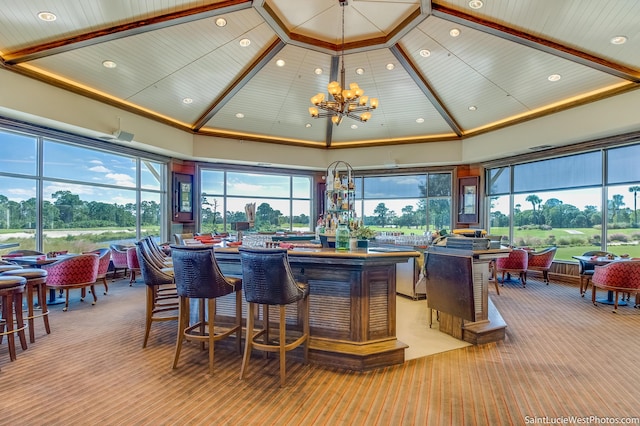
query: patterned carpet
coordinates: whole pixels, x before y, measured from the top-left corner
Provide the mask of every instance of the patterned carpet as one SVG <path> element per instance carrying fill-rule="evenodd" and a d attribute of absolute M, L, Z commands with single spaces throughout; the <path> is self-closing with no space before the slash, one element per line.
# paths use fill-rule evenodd
<path fill-rule="evenodd" d="M 621 418 L 638 414 L 640 372 L 637 362 L 640 352 L 640 311 L 630 306 L 619 308 L 615 315 L 608 306 L 593 306 L 589 298 L 581 298 L 575 286 L 553 282 L 548 286 L 530 278 L 526 288 L 508 284 L 492 299 L 508 325 L 506 341 L 495 344 L 467 347 L 407 361 L 402 365 L 361 373 L 289 362 L 287 387 L 278 387 L 278 359 L 253 359 L 246 380 L 239 381 L 240 355 L 225 349 L 216 350 L 216 374 L 208 376 L 206 352 L 200 352 L 195 344 L 184 346 L 178 370 L 171 370 L 175 335 L 175 322 L 154 324 L 148 348 L 143 350 L 144 285 L 129 287 L 126 281 L 112 283 L 108 297 L 100 294 L 97 306 L 79 302 L 74 290 L 69 312 L 62 312 L 61 304 L 51 308 L 52 335 L 45 335 L 41 324 L 36 324 L 36 342 L 25 351 L 18 350 L 18 360 L 10 363 L 5 340 L 0 346 L 0 425 L 17 425 L 463 425 L 507 425 L 532 424 L 538 417 L 552 423 L 557 417 L 592 416 Z"/>

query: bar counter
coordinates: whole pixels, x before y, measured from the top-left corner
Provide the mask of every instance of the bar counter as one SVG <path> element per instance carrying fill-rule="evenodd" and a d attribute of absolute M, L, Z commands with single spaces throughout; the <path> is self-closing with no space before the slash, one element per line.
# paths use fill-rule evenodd
<path fill-rule="evenodd" d="M 364 249 L 340 252 L 332 248 L 294 248 L 288 252 L 290 265 L 296 278 L 308 284 L 310 291 L 310 333 L 309 360 L 314 363 L 360 371 L 396 364 L 404 363 L 404 352 L 407 345 L 397 340 L 396 333 L 396 265 L 420 256 L 420 252 L 393 249 L 377 251 Z M 231 276 L 242 276 L 238 248 L 215 248 L 215 255 L 222 272 Z M 296 304 L 287 306 L 287 330 L 301 330 Z M 222 320 L 232 317 L 234 302 L 230 299 L 218 302 L 218 315 Z M 243 317 L 246 318 L 246 307 L 243 303 Z M 277 320 L 276 311 L 269 317 Z"/>

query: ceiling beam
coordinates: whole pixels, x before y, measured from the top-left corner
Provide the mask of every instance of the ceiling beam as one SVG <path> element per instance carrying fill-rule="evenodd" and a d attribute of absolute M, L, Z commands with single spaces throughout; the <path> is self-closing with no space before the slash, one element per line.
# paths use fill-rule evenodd
<path fill-rule="evenodd" d="M 526 33 L 506 26 L 437 4 L 433 2 L 432 7 L 433 16 L 475 29 L 479 31 L 517 43 L 595 69 L 617 77 L 637 83 L 640 82 L 640 73 L 636 70 L 627 67 L 567 46 Z"/>
<path fill-rule="evenodd" d="M 229 85 L 227 89 L 223 92 L 219 98 L 215 100 L 204 114 L 194 123 L 193 130 L 197 132 L 218 112 L 232 99 L 235 94 L 239 91 L 267 64 L 284 48 L 285 44 L 280 40 L 276 39 L 253 63 L 249 65 L 241 75 Z"/>
<path fill-rule="evenodd" d="M 409 57 L 403 49 L 397 45 L 390 48 L 391 52 L 420 89 L 433 105 L 434 107 L 448 124 L 458 137 L 462 137 L 464 133 L 462 129 L 444 105 L 444 103 L 439 97 L 424 77 L 418 70 L 411 61 Z"/>
<path fill-rule="evenodd" d="M 222 2 L 210 4 L 140 20 L 133 22 L 102 29 L 33 46 L 3 55 L 5 63 L 11 65 L 42 58 L 105 42 L 119 39 L 194 21 L 250 8 L 252 8 L 252 0 L 227 0 Z"/>

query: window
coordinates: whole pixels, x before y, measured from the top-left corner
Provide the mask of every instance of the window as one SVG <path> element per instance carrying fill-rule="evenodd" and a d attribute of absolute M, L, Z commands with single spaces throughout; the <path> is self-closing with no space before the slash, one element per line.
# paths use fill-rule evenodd
<path fill-rule="evenodd" d="M 640 144 L 605 149 L 487 170 L 487 188 L 489 211 L 489 227 L 492 234 L 508 235 L 512 245 L 527 246 L 538 249 L 554 245 L 558 247 L 556 259 L 572 260 L 572 256 L 593 250 L 604 250 L 619 254 L 628 254 L 633 257 L 640 257 L 640 233 L 637 216 L 637 197 L 640 193 L 640 172 L 635 164 L 640 155 Z"/>
<path fill-rule="evenodd" d="M 144 235 L 166 236 L 164 229 L 166 161 L 120 147 L 117 153 L 110 150 L 110 145 L 34 126 L 20 125 L 20 132 L 15 132 L 10 122 L 6 129 L 0 129 L 0 146 L 4 153 L 0 166 L 0 242 L 18 243 L 21 249 L 33 249 L 45 252 L 65 250 L 76 253 L 109 246 L 112 242 L 133 241 Z"/>
<path fill-rule="evenodd" d="M 363 219 L 363 224 L 382 232 L 401 232 L 407 235 L 421 235 L 428 231 L 451 229 L 452 214 L 451 209 L 452 173 L 430 173 L 384 176 L 366 176 L 356 179 L 356 199 L 359 203 L 360 207 L 356 214 Z M 362 187 L 362 191 L 357 190 Z"/>
<path fill-rule="evenodd" d="M 252 230 L 265 232 L 290 231 L 309 232 L 312 228 L 311 210 L 312 206 L 312 176 L 263 173 L 252 171 L 220 170 L 211 169 L 203 166 L 200 171 L 201 204 L 200 209 L 200 232 L 227 232 L 235 230 L 235 222 L 248 222 L 245 207 L 255 205 L 255 222 Z"/>

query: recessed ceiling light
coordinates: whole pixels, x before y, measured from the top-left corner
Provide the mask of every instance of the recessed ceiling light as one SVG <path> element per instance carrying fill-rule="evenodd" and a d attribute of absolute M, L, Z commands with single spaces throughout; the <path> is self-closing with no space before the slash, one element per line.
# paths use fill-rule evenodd
<path fill-rule="evenodd" d="M 452 28 L 449 33 L 451 37 L 458 37 L 460 34 L 460 30 L 456 28 Z"/>
<path fill-rule="evenodd" d="M 187 98 L 183 98 L 182 101 L 185 104 L 189 104 L 193 103 L 193 99 L 191 98 L 185 97 Z"/>
<path fill-rule="evenodd" d="M 416 121 L 418 123 L 423 123 L 425 121 L 424 118 L 417 118 Z"/>
<path fill-rule="evenodd" d="M 39 19 L 43 21 L 50 22 L 55 21 L 57 18 L 57 16 L 53 13 L 45 11 L 41 12 L 40 11 L 37 15 Z"/>
<path fill-rule="evenodd" d="M 355 73 L 358 75 L 363 75 L 365 71 L 364 70 L 363 68 L 356 68 Z"/>
<path fill-rule="evenodd" d="M 429 50 L 425 49 L 421 50 L 420 49 L 419 55 L 423 57 L 428 57 L 432 54 L 431 53 Z"/>
<path fill-rule="evenodd" d="M 306 123 L 305 126 L 307 128 L 311 128 L 312 126 L 312 124 L 310 123 Z"/>
<path fill-rule="evenodd" d="M 359 127 L 355 124 L 353 124 L 349 127 L 351 127 L 351 129 L 356 129 Z"/>
<path fill-rule="evenodd" d="M 106 68 L 112 69 L 117 67 L 117 65 L 114 61 L 110 60 L 104 60 L 102 63 L 102 65 Z"/>
<path fill-rule="evenodd" d="M 279 67 L 283 67 L 285 65 L 285 61 L 281 59 L 279 59 L 276 61 L 276 65 Z"/>
<path fill-rule="evenodd" d="M 222 27 L 226 26 L 227 22 L 226 19 L 220 17 L 216 19 L 215 23 L 218 27 Z"/>
<path fill-rule="evenodd" d="M 395 67 L 396 66 L 392 63 L 388 63 L 386 66 L 386 69 L 389 70 L 393 70 Z"/>
<path fill-rule="evenodd" d="M 549 81 L 553 82 L 557 81 L 561 79 L 561 76 L 558 74 L 551 74 L 553 75 L 549 75 L 548 78 Z"/>
<path fill-rule="evenodd" d="M 321 75 L 323 72 L 324 71 L 320 68 L 315 68 L 314 73 L 317 75 Z"/>
<path fill-rule="evenodd" d="M 625 36 L 614 36 L 610 41 L 611 44 L 618 45 L 626 43 L 627 39 L 627 37 Z"/>
<path fill-rule="evenodd" d="M 243 113 L 237 113 L 236 112 L 235 117 L 241 119 L 245 117 Z"/>
<path fill-rule="evenodd" d="M 483 7 L 483 2 L 480 0 L 472 0 L 468 2 L 470 8 L 475 9 L 479 9 Z"/>
<path fill-rule="evenodd" d="M 475 111 L 477 110 L 477 106 L 473 105 L 472 105 L 467 108 L 471 111 Z"/>
<path fill-rule="evenodd" d="M 243 39 L 241 39 L 239 43 L 241 47 L 248 47 L 250 45 L 251 41 L 249 39 L 245 38 Z"/>

